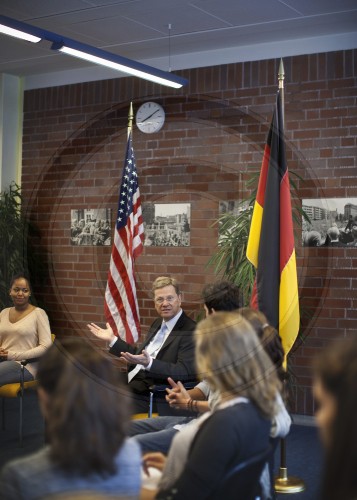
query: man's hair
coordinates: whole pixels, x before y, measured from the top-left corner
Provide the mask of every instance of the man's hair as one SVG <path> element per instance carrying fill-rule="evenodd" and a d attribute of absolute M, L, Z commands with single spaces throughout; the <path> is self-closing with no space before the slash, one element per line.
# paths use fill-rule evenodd
<path fill-rule="evenodd" d="M 73 338 L 55 342 L 46 352 L 39 361 L 37 377 L 40 386 L 48 396 L 47 415 L 47 428 L 50 444 L 50 456 L 54 463 L 64 472 L 87 476 L 94 473 L 105 476 L 115 474 L 116 470 L 115 458 L 125 438 L 129 421 L 129 407 L 123 396 L 124 391 L 119 382 L 119 369 L 99 350 L 90 345 L 86 340 Z"/>
<path fill-rule="evenodd" d="M 204 287 L 202 293 L 203 302 L 210 311 L 213 309 L 216 311 L 230 311 L 235 310 L 241 307 L 241 293 L 239 287 L 233 283 L 226 281 L 219 281 L 212 284 L 209 284 Z"/>
<path fill-rule="evenodd" d="M 154 294 L 155 290 L 160 289 L 164 287 L 172 285 L 173 286 L 175 290 L 177 295 L 181 295 L 180 287 L 176 279 L 171 277 L 163 276 L 159 276 L 161 277 L 156 278 L 152 285 L 152 291 Z"/>
<path fill-rule="evenodd" d="M 317 231 L 310 231 L 304 235 L 304 245 L 307 246 L 313 247 L 320 246 L 321 244 L 321 236 L 319 232 Z"/>
<path fill-rule="evenodd" d="M 338 240 L 340 232 L 338 228 L 335 226 L 331 226 L 327 231 L 327 235 L 333 240 Z"/>

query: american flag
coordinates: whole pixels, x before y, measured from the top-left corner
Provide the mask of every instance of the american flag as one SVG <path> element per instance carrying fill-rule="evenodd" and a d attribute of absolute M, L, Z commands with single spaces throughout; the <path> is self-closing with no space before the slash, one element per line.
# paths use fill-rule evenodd
<path fill-rule="evenodd" d="M 134 271 L 134 261 L 140 254 L 143 248 L 144 232 L 139 188 L 131 132 L 128 137 L 123 174 L 120 190 L 116 224 L 105 297 L 105 317 L 116 335 L 129 343 L 133 343 L 138 340 L 140 333 L 139 311 L 136 294 L 136 285 Z"/>

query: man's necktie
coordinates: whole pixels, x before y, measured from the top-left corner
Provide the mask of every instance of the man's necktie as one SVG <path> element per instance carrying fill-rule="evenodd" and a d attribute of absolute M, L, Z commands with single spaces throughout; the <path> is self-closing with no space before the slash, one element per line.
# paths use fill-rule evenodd
<path fill-rule="evenodd" d="M 167 325 L 163 322 L 161 327 L 150 342 L 146 348 L 146 350 L 152 358 L 156 358 L 157 355 L 161 347 L 164 342 L 168 329 Z M 131 381 L 142 368 L 143 370 L 143 365 L 137 364 L 128 374 L 128 382 L 130 383 Z"/>

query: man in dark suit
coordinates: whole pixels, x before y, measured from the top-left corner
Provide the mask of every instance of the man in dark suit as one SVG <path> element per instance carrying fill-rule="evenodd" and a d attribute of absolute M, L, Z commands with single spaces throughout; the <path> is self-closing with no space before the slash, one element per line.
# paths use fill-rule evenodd
<path fill-rule="evenodd" d="M 195 370 L 193 333 L 196 323 L 185 314 L 181 307 L 182 295 L 177 281 L 170 277 L 159 277 L 154 282 L 152 288 L 156 310 L 160 317 L 153 322 L 146 337 L 145 342 L 137 347 L 130 345 L 121 339 L 114 336 L 112 329 L 108 323 L 106 330 L 93 323 L 87 325 L 91 332 L 98 337 L 109 342 L 109 352 L 129 362 L 128 381 L 129 386 L 135 395 L 148 396 L 150 387 L 154 384 L 167 384 L 168 377 L 183 381 L 195 380 Z M 140 398 L 134 397 L 135 411 L 147 411 L 148 405 L 146 397 Z"/>

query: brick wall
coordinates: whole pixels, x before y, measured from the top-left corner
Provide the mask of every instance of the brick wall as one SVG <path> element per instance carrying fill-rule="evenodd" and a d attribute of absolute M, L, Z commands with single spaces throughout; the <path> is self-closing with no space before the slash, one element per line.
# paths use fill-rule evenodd
<path fill-rule="evenodd" d="M 52 328 L 58 335 L 87 335 L 85 324 L 90 321 L 103 322 L 103 300 L 111 247 L 70 246 L 71 209 L 112 208 L 114 221 L 125 150 L 128 107 L 132 99 L 135 110 L 143 101 L 154 100 L 163 105 L 166 113 L 166 123 L 159 133 L 148 135 L 134 129 L 134 143 L 142 202 L 168 203 L 183 202 L 191 204 L 191 243 L 189 247 L 146 247 L 137 262 L 138 296 L 144 334 L 154 315 L 149 289 L 152 281 L 157 275 L 168 274 L 176 276 L 183 284 L 185 311 L 194 316 L 201 312 L 200 292 L 204 284 L 214 279 L 214 270 L 206 265 L 217 245 L 217 227 L 212 225 L 217 218 L 219 201 L 238 200 L 247 195 L 246 182 L 250 172 L 259 170 L 277 88 L 278 59 L 189 70 L 181 72 L 191 82 L 186 89 L 174 91 L 130 78 L 27 91 L 25 95 L 22 185 L 26 212 L 37 228 L 33 241 L 46 273 L 42 284 L 35 276 L 36 293 L 50 316 Z M 285 124 L 288 167 L 304 179 L 296 181 L 300 198 L 356 197 L 357 115 L 357 50 L 285 58 Z M 298 341 L 290 362 L 298 385 L 294 397 L 294 411 L 309 414 L 313 411 L 310 367 L 313 356 L 332 338 L 349 335 L 356 329 L 357 286 L 356 281 L 357 248 L 302 248 L 299 237 L 296 243 L 301 303 L 311 316 L 303 320 L 303 342 Z"/>

